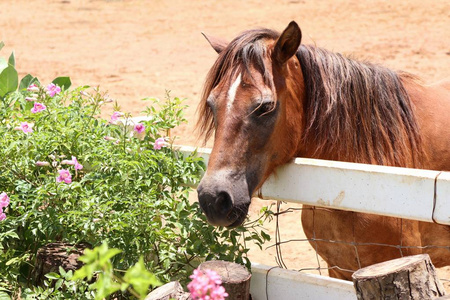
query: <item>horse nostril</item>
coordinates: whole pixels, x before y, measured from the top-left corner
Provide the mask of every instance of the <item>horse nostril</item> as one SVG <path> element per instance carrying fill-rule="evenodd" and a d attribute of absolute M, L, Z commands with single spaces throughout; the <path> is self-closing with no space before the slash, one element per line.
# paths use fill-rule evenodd
<path fill-rule="evenodd" d="M 233 207 L 233 203 L 230 195 L 226 192 L 220 192 L 217 197 L 215 201 L 215 205 L 217 209 L 217 210 L 221 215 L 226 216 L 231 211 Z"/>

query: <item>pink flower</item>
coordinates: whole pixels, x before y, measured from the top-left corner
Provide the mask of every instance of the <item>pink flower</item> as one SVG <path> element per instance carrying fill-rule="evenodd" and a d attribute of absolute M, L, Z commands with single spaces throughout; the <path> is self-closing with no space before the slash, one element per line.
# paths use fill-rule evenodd
<path fill-rule="evenodd" d="M 41 166 L 39 167 L 45 166 L 49 166 L 50 164 L 49 162 L 43 161 L 38 161 L 34 164 L 37 166 Z"/>
<path fill-rule="evenodd" d="M 145 127 L 142 123 L 138 123 L 134 126 L 134 130 L 138 133 L 143 133 L 145 131 Z"/>
<path fill-rule="evenodd" d="M 37 113 L 42 111 L 46 109 L 46 106 L 45 105 L 41 103 L 36 102 L 35 101 L 34 106 L 31 110 L 32 113 Z"/>
<path fill-rule="evenodd" d="M 155 140 L 153 148 L 156 150 L 160 150 L 162 147 L 166 147 L 167 145 L 167 143 L 166 143 L 164 138 L 161 137 L 156 140 Z"/>
<path fill-rule="evenodd" d="M 61 88 L 53 83 L 51 83 L 46 87 L 47 91 L 47 95 L 51 97 L 53 97 L 61 92 Z"/>
<path fill-rule="evenodd" d="M 3 221 L 6 217 L 5 213 L 3 212 L 3 208 L 7 207 L 8 206 L 10 202 L 10 198 L 8 196 L 5 192 L 2 192 L 0 195 L 0 221 Z"/>
<path fill-rule="evenodd" d="M 118 111 L 114 111 L 109 122 L 112 124 L 117 124 L 118 120 L 119 122 L 120 117 L 124 116 L 122 115 L 124 114 Z"/>
<path fill-rule="evenodd" d="M 10 198 L 8 196 L 5 192 L 2 192 L 0 195 L 0 208 L 6 207 L 8 206 L 10 202 Z"/>
<path fill-rule="evenodd" d="M 72 182 L 72 178 L 70 173 L 69 171 L 65 169 L 62 169 L 58 171 L 59 175 L 56 180 L 58 182 L 64 182 L 68 184 L 70 184 Z"/>
<path fill-rule="evenodd" d="M 33 132 L 32 125 L 26 122 L 21 122 L 20 129 L 21 130 L 25 133 L 29 133 Z"/>
<path fill-rule="evenodd" d="M 75 169 L 75 170 L 79 170 L 83 169 L 83 165 L 82 165 L 79 163 L 78 162 L 75 156 L 72 156 L 72 161 L 74 165 Z"/>
<path fill-rule="evenodd" d="M 202 271 L 198 269 L 195 269 L 190 277 L 192 280 L 187 286 L 191 295 L 194 300 L 222 300 L 228 296 L 223 286 L 221 285 L 222 283 L 221 277 L 213 270 L 206 270 Z"/>
<path fill-rule="evenodd" d="M 27 91 L 36 92 L 40 91 L 39 90 L 39 87 L 35 84 L 31 84 L 27 89 Z"/>

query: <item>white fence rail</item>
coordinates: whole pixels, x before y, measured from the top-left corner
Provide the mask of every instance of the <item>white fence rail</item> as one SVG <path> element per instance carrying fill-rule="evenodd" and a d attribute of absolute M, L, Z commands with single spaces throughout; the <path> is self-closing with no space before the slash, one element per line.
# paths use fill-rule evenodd
<path fill-rule="evenodd" d="M 252 274 L 250 292 L 253 300 L 304 300 L 308 299 L 315 300 L 327 300 L 331 299 L 336 300 L 354 300 L 357 298 L 352 282 L 332 278 L 318 275 L 303 273 L 296 271 L 283 269 L 278 267 L 270 267 L 258 264 L 252 264 Z"/>
<path fill-rule="evenodd" d="M 301 158 L 297 158 L 292 162 L 278 168 L 276 175 L 270 177 L 262 187 L 263 198 L 325 207 L 404 218 L 450 225 L 450 172 L 445 172 L 381 166 Z M 198 153 L 207 163 L 211 149 L 199 148 Z M 185 154 L 192 153 L 196 148 L 182 146 L 178 149 Z"/>

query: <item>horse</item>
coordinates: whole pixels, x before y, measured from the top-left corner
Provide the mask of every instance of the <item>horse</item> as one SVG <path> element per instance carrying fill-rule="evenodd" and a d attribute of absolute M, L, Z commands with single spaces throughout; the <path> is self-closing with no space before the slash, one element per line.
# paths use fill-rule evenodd
<path fill-rule="evenodd" d="M 246 218 L 252 197 L 277 167 L 299 157 L 413 168 L 450 171 L 450 96 L 450 81 L 427 85 L 418 77 L 406 72 L 397 72 L 382 66 L 360 61 L 314 46 L 301 44 L 302 33 L 297 23 L 293 21 L 281 33 L 268 29 L 246 30 L 230 42 L 203 34 L 218 55 L 206 78 L 198 110 L 199 117 L 197 127 L 206 140 L 214 133 L 214 142 L 206 172 L 197 188 L 199 204 L 211 225 L 233 228 L 241 225 Z M 352 272 L 362 267 L 407 255 L 428 253 L 436 267 L 450 265 L 450 226 L 369 214 L 303 205 L 301 221 L 306 235 L 318 253 L 328 264 L 330 277 L 351 280 Z M 329 243 L 324 240 L 340 241 L 340 243 Z"/>

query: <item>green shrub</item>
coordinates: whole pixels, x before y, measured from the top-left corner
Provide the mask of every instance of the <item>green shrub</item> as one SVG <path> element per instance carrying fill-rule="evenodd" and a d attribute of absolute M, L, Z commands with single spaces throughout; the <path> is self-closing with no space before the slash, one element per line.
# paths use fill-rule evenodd
<path fill-rule="evenodd" d="M 129 114 L 123 114 L 121 123 L 114 120 L 118 113 L 110 120 L 99 118 L 102 107 L 111 101 L 108 96 L 87 86 L 69 89 L 71 84 L 69 77 L 60 77 L 54 80 L 52 85 L 41 85 L 37 78 L 27 74 L 19 83 L 13 54 L 9 60 L 0 60 L 0 193 L 5 192 L 10 198 L 10 204 L 3 209 L 7 219 L 0 221 L 0 289 L 15 297 L 28 288 L 38 294 L 41 288 L 35 288 L 32 273 L 37 250 L 47 243 L 58 241 L 70 243 L 87 242 L 96 247 L 104 242 L 122 251 L 110 259 L 115 269 L 126 270 L 132 266 L 142 257 L 144 266 L 162 282 L 178 279 L 185 283 L 199 259 L 223 259 L 249 265 L 245 241 L 254 240 L 261 245 L 269 237 L 259 229 L 261 221 L 230 231 L 208 225 L 197 203 L 190 203 L 187 198 L 190 191 L 188 184 L 197 182 L 204 168 L 202 160 L 193 154 L 185 157 L 172 147 L 173 139 L 168 137 L 171 129 L 184 122 L 182 99 L 167 97 L 161 104 L 155 99 L 150 99 L 150 105 L 145 111 L 149 118 L 136 127 L 132 122 Z M 89 298 L 83 289 L 76 299 Z M 121 111 L 116 102 L 114 111 Z"/>

